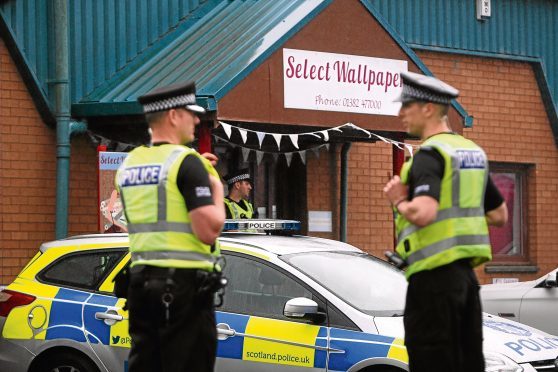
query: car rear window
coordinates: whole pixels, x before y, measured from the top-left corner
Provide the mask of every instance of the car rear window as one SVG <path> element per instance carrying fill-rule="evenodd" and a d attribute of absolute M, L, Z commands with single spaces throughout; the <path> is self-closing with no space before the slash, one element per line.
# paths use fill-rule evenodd
<path fill-rule="evenodd" d="M 126 249 L 118 250 L 112 250 L 92 251 L 72 253 L 64 256 L 54 262 L 38 274 L 38 279 L 43 282 L 51 284 L 78 288 L 92 290 L 96 289 L 102 281 L 121 259 L 126 252 Z"/>

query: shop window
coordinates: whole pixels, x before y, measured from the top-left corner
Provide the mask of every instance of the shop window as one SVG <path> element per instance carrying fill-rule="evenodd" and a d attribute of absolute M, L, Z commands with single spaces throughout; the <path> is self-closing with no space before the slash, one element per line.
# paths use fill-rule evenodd
<path fill-rule="evenodd" d="M 490 238 L 493 256 L 493 260 L 499 262 L 524 262 L 528 260 L 527 234 L 527 178 L 529 167 L 525 165 L 517 164 L 512 164 L 490 163 L 490 173 L 494 183 L 504 198 L 508 209 L 508 222 L 502 227 L 489 227 Z"/>

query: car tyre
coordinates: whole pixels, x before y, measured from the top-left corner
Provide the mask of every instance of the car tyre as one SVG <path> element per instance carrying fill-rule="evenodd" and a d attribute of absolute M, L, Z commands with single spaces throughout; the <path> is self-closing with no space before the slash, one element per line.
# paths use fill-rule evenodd
<path fill-rule="evenodd" d="M 401 369 L 393 366 L 373 366 L 362 369 L 358 372 L 405 372 Z"/>
<path fill-rule="evenodd" d="M 40 370 L 50 372 L 99 372 L 97 367 L 90 359 L 76 354 L 68 353 L 63 353 L 59 355 L 49 355 L 41 364 Z"/>

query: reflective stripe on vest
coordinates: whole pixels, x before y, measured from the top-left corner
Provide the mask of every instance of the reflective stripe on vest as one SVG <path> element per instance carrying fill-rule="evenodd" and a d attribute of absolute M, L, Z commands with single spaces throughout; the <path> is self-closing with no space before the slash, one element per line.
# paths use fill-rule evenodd
<path fill-rule="evenodd" d="M 155 223 L 149 223 L 133 224 L 128 226 L 128 233 L 136 233 L 163 232 L 169 231 L 170 232 L 189 233 L 193 233 L 193 231 L 190 223 L 174 222 L 163 221 L 159 221 Z"/>
<path fill-rule="evenodd" d="M 145 252 L 131 252 L 132 261 L 138 261 L 161 260 L 179 260 L 208 262 L 215 263 L 216 261 L 216 257 L 211 255 L 207 255 L 200 253 L 196 252 L 184 251 L 149 251 Z"/>
<path fill-rule="evenodd" d="M 173 151 L 163 165 L 160 176 L 157 193 L 158 193 L 158 221 L 167 221 L 167 199 L 166 186 L 168 178 L 169 169 L 177 158 L 186 150 L 182 148 L 179 148 Z"/>
<path fill-rule="evenodd" d="M 480 217 L 485 215 L 484 208 L 465 208 L 454 207 L 446 209 L 437 211 L 437 217 L 433 223 L 441 221 L 452 218 Z M 397 240 L 401 241 L 413 233 L 419 230 L 421 228 L 415 225 L 410 225 L 402 230 L 399 234 Z"/>
<path fill-rule="evenodd" d="M 456 246 L 465 245 L 479 245 L 490 244 L 490 240 L 488 235 L 464 235 L 462 236 L 457 236 L 443 240 L 414 252 L 406 259 L 409 265 L 411 265 L 426 258 L 433 256 Z"/>

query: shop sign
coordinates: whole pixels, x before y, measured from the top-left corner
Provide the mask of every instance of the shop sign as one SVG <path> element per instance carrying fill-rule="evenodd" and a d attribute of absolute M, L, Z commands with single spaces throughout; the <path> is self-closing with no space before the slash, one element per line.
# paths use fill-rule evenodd
<path fill-rule="evenodd" d="M 407 71 L 407 61 L 381 58 L 290 49 L 283 49 L 284 104 L 284 108 L 290 108 L 327 111 L 352 112 L 358 113 L 397 116 L 401 104 L 393 101 L 401 94 L 402 86 L 400 71 Z"/>
<path fill-rule="evenodd" d="M 110 152 L 100 151 L 98 154 L 99 164 L 98 162 L 99 186 L 99 220 L 100 232 L 104 233 L 113 232 L 127 232 L 127 225 L 120 197 L 115 187 L 115 177 L 118 169 L 128 154 L 123 152 Z"/>

